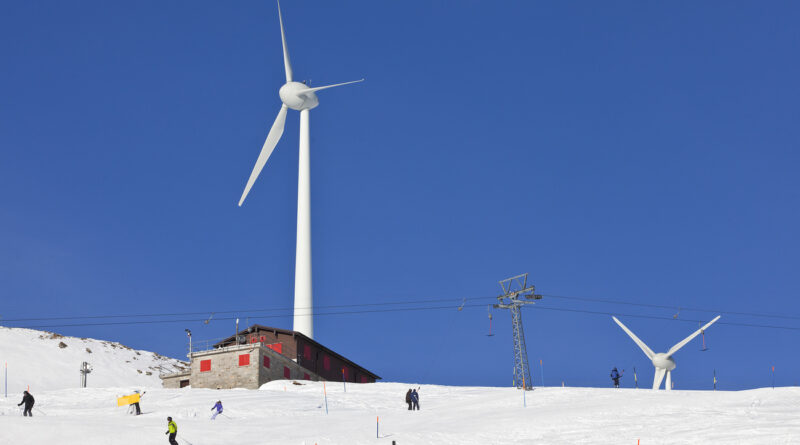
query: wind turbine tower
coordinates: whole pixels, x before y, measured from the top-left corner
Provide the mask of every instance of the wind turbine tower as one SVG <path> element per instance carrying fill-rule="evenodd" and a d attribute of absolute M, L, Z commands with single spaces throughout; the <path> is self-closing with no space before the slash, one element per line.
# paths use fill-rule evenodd
<path fill-rule="evenodd" d="M 672 356 L 674 354 L 698 335 L 703 332 L 722 316 L 717 316 L 711 321 L 678 343 L 673 346 L 665 353 L 655 353 L 641 340 L 621 322 L 617 318 L 612 316 L 613 320 L 621 327 L 640 348 L 651 361 L 655 368 L 654 380 L 652 390 L 658 390 L 666 374 L 666 380 L 665 389 L 669 391 L 672 385 L 671 372 L 675 369 L 676 364 Z"/>
<path fill-rule="evenodd" d="M 318 106 L 319 102 L 315 92 L 333 87 L 360 82 L 365 79 L 312 88 L 304 83 L 294 81 L 279 2 L 278 9 L 286 82 L 279 90 L 279 95 L 282 105 L 264 143 L 239 202 L 241 206 L 283 133 L 288 109 L 300 111 L 297 224 L 294 313 L 293 330 L 300 332 L 313 339 L 313 316 L 311 242 L 310 181 L 310 110 Z"/>

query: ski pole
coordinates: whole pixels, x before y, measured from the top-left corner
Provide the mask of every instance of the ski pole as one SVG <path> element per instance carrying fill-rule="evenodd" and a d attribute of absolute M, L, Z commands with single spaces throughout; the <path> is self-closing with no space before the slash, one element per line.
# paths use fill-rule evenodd
<path fill-rule="evenodd" d="M 193 444 L 182 436 L 176 436 L 180 439 L 190 445 L 194 445 Z"/>
<path fill-rule="evenodd" d="M 40 409 L 39 408 L 35 408 L 37 411 L 46 416 L 47 414 Z"/>

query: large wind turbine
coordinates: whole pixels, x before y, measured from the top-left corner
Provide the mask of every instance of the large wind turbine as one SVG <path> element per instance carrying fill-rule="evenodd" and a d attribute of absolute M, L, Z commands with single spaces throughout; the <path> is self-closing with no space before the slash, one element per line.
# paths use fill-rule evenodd
<path fill-rule="evenodd" d="M 652 390 L 658 390 L 666 373 L 666 381 L 665 390 L 671 390 L 671 372 L 675 369 L 676 364 L 672 356 L 674 354 L 699 334 L 703 332 L 722 316 L 718 316 L 695 332 L 683 340 L 676 344 L 665 353 L 655 353 L 642 341 L 620 321 L 615 317 L 611 317 L 631 338 L 642 350 L 651 361 L 655 368 L 655 372 L 653 386 Z"/>
<path fill-rule="evenodd" d="M 311 258 L 310 189 L 310 175 L 309 110 L 316 107 L 319 103 L 316 92 L 321 90 L 363 81 L 364 79 L 348 82 L 312 88 L 303 83 L 293 81 L 292 71 L 279 2 L 278 9 L 282 43 L 286 82 L 278 91 L 282 105 L 265 141 L 239 202 L 241 206 L 283 133 L 288 108 L 300 111 L 300 126 L 299 149 L 297 226 L 295 282 L 294 329 L 313 339 L 313 324 Z"/>

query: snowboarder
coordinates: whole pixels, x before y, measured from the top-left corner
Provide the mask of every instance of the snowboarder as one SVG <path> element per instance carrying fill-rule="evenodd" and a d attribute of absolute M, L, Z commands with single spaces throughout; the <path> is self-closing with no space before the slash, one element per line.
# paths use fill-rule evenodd
<path fill-rule="evenodd" d="M 413 409 L 415 410 L 419 410 L 419 396 L 416 390 L 413 390 L 411 394 L 411 398 L 413 405 Z"/>
<path fill-rule="evenodd" d="M 28 391 L 24 391 L 23 399 L 17 406 L 25 405 L 24 408 L 23 415 L 32 417 L 32 408 L 35 402 L 34 398 Z"/>
<path fill-rule="evenodd" d="M 168 431 L 164 434 L 169 436 L 169 443 L 172 445 L 178 445 L 178 442 L 176 441 L 177 431 L 177 427 L 176 423 L 172 419 L 172 417 L 167 417 L 168 423 Z"/>
<path fill-rule="evenodd" d="M 216 415 L 222 414 L 223 410 L 222 402 L 218 400 L 212 408 L 212 411 L 217 410 L 211 415 L 211 420 L 213 420 L 218 416 Z"/>
<path fill-rule="evenodd" d="M 408 405 L 408 410 L 412 410 L 412 401 L 411 397 L 412 393 L 412 389 L 409 389 L 406 394 L 405 399 L 405 401 Z"/>
<path fill-rule="evenodd" d="M 614 367 L 611 372 L 610 376 L 614 383 L 614 388 L 619 388 L 619 379 L 621 378 L 622 374 L 619 373 L 616 367 Z M 623 373 L 624 375 L 624 371 L 623 369 Z"/>

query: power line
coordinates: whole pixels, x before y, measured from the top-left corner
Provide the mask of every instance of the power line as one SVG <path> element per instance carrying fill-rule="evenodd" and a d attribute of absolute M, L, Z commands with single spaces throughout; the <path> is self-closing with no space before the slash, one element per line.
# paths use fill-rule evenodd
<path fill-rule="evenodd" d="M 447 298 L 445 299 L 435 299 L 374 303 L 363 303 L 343 305 L 332 305 L 297 308 L 292 307 L 251 309 L 219 311 L 185 312 L 137 314 L 94 315 L 82 316 L 44 317 L 30 318 L 0 319 L 1 322 L 40 321 L 65 320 L 96 319 L 121 318 L 148 317 L 186 316 L 195 315 L 226 314 L 243 314 L 264 312 L 285 311 L 289 311 L 297 309 L 344 308 L 353 307 L 376 306 L 401 305 L 408 304 L 420 304 L 458 301 L 454 298 Z M 471 301 L 476 300 L 494 300 L 494 297 L 476 297 L 474 298 L 462 298 L 461 300 Z"/>
<path fill-rule="evenodd" d="M 111 322 L 59 324 L 24 326 L 19 327 L 34 328 L 76 327 L 97 326 L 132 325 L 201 322 L 206 320 L 201 318 L 193 318 L 189 319 L 153 320 L 142 320 Z M 704 320 L 698 320 L 637 314 L 633 314 L 552 307 L 548 307 L 541 305 L 532 306 L 532 310 L 545 310 L 611 316 L 617 316 L 686 322 L 700 323 Z M 445 306 L 429 306 L 410 308 L 376 309 L 314 313 L 314 316 L 352 315 L 370 313 L 384 313 L 454 309 L 456 305 L 447 305 Z M 718 324 L 732 326 L 800 331 L 800 327 L 732 322 L 718 322 Z M 249 318 L 254 320 L 261 319 L 286 317 L 290 314 L 277 314 L 275 315 L 264 315 L 250 316 Z M 224 317 L 213 319 L 218 321 L 227 320 L 234 320 L 241 317 Z M 465 304 L 460 307 L 484 307 L 484 304 Z M 365 305 L 342 305 L 346 306 L 367 306 Z M 445 301 L 452 301 L 451 298 Z"/>
<path fill-rule="evenodd" d="M 748 312 L 724 311 L 726 310 L 696 308 L 681 306 L 673 306 L 650 304 L 608 299 L 558 295 L 546 294 L 542 295 L 551 298 L 564 299 L 590 302 L 614 304 L 653 308 L 664 309 L 677 309 L 682 311 L 697 312 L 705 312 L 732 315 L 739 315 L 766 318 L 772 318 L 796 320 L 800 320 L 800 316 L 785 315 Z"/>
<path fill-rule="evenodd" d="M 97 315 L 50 317 L 40 317 L 5 319 L 0 319 L 1 322 L 45 321 L 66 320 L 83 320 L 121 318 L 167 317 L 218 314 L 247 314 L 267 312 L 288 311 L 296 309 L 292 307 L 274 307 L 272 308 L 262 308 L 235 310 L 158 313 Z M 733 311 L 687 307 L 675 305 L 670 306 L 601 298 L 547 294 L 542 295 L 549 298 L 608 304 L 624 305 L 648 308 L 677 310 L 691 312 L 704 312 L 728 315 L 734 315 L 793 320 L 800 320 L 800 316 L 774 314 L 740 311 Z M 316 306 L 315 309 L 326 309 L 364 307 L 373 307 L 416 304 L 423 304 L 464 301 L 496 300 L 496 297 L 469 297 L 467 298 L 449 298 L 427 299 L 374 303 L 361 303 L 342 305 L 334 305 Z"/>

